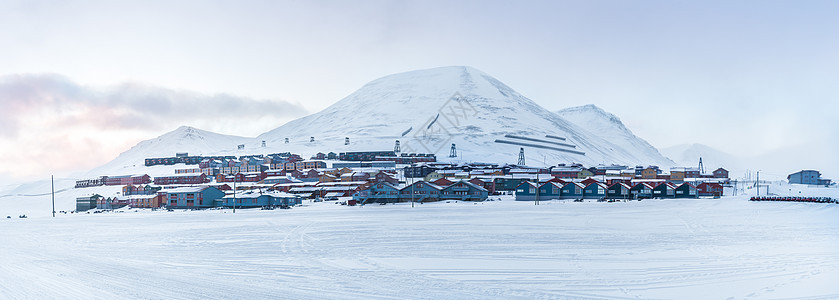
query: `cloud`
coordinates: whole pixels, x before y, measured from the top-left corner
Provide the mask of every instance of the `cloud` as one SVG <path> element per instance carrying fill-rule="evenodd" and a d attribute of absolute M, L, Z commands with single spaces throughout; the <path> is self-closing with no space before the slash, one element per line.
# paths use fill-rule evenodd
<path fill-rule="evenodd" d="M 274 128 L 290 120 L 306 115 L 307 111 L 298 103 L 280 100 L 256 99 L 226 94 L 209 95 L 136 83 L 128 83 L 107 87 L 91 87 L 78 84 L 63 76 L 52 74 L 35 75 L 13 75 L 0 77 L 0 174 L 4 173 L 11 177 L 32 177 L 56 171 L 73 171 L 97 166 L 106 162 L 139 141 L 157 136 L 181 125 L 187 124 L 211 131 L 228 134 L 254 136 Z"/>
<path fill-rule="evenodd" d="M 0 136 L 15 137 L 19 132 L 24 119 L 40 114 L 64 120 L 65 125 L 76 123 L 86 123 L 120 129 L 154 129 L 171 128 L 184 123 L 197 124 L 206 124 L 205 129 L 227 131 L 232 134 L 257 134 L 261 132 L 248 132 L 244 130 L 260 127 L 268 130 L 281 124 L 245 124 L 247 120 L 265 118 L 279 120 L 286 120 L 305 115 L 306 111 L 300 104 L 281 100 L 254 99 L 225 94 L 206 95 L 193 92 L 176 90 L 136 83 L 125 83 L 117 86 L 100 89 L 80 85 L 61 75 L 16 75 L 0 77 Z M 219 119 L 241 121 L 241 128 L 213 128 L 211 120 L 218 121 Z"/>

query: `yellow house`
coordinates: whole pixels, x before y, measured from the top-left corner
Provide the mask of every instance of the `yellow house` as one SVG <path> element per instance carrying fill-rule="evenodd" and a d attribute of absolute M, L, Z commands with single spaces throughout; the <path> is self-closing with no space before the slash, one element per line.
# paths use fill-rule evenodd
<path fill-rule="evenodd" d="M 425 176 L 423 180 L 428 182 L 437 180 L 438 179 L 443 178 L 445 177 L 441 174 L 435 171 L 436 172 L 432 172 Z"/>
<path fill-rule="evenodd" d="M 643 170 L 642 171 L 642 176 L 640 176 L 644 179 L 657 179 L 657 175 L 658 173 L 656 169 L 652 168 L 647 168 Z"/>
<path fill-rule="evenodd" d="M 578 179 L 586 179 L 595 175 L 593 173 L 587 169 L 583 168 L 582 170 L 578 172 Z"/>
<path fill-rule="evenodd" d="M 685 175 L 685 169 L 683 168 L 671 168 L 670 175 L 670 180 L 673 181 L 684 181 Z"/>

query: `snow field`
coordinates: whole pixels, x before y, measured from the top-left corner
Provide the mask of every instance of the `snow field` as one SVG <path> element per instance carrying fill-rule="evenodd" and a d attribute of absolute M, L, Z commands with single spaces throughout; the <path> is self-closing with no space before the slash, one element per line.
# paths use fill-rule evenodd
<path fill-rule="evenodd" d="M 743 196 L 718 199 L 642 201 L 613 203 L 548 201 L 536 207 L 532 202 L 496 201 L 477 203 L 427 203 L 411 208 L 409 204 L 357 207 L 340 206 L 329 202 L 309 204 L 289 210 L 238 210 L 234 216 L 229 210 L 132 212 L 71 215 L 0 220 L 0 294 L 7 298 L 347 298 L 478 299 L 591 298 L 596 299 L 653 298 L 705 299 L 712 298 L 839 298 L 839 217 L 839 205 L 829 204 L 748 202 Z"/>

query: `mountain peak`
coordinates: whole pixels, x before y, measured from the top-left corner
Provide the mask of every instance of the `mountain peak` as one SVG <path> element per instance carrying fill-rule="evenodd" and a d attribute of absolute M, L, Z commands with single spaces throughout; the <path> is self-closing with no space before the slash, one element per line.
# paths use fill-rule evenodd
<path fill-rule="evenodd" d="M 591 117 L 594 115 L 599 115 L 607 119 L 611 122 L 616 124 L 620 124 L 619 128 L 620 127 L 625 127 L 622 122 L 618 117 L 613 114 L 608 112 L 597 106 L 593 104 L 589 104 L 581 106 L 573 107 L 563 109 L 557 112 L 561 116 L 565 117 L 567 119 L 573 115 L 579 115 L 581 114 L 587 117 Z"/>
<path fill-rule="evenodd" d="M 457 144 L 458 155 L 454 160 L 468 159 L 501 162 L 514 162 L 522 146 L 528 154 L 545 163 L 549 161 L 595 163 L 605 162 L 662 164 L 668 161 L 655 150 L 626 148 L 595 136 L 542 107 L 485 72 L 469 66 L 448 66 L 393 74 L 376 79 L 322 111 L 290 122 L 258 137 L 269 145 L 283 145 L 288 148 L 310 149 L 298 152 L 380 150 L 393 148 L 396 140 L 401 141 L 402 151 L 437 154 L 438 158 L 448 157 L 451 144 Z M 345 143 L 346 139 L 352 140 L 350 144 Z"/>

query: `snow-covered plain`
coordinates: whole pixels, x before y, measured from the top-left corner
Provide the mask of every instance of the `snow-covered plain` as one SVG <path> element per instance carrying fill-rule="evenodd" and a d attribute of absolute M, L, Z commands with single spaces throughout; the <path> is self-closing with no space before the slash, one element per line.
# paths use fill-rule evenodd
<path fill-rule="evenodd" d="M 319 202 L 287 210 L 240 210 L 174 211 L 133 211 L 96 214 L 59 214 L 57 218 L 0 219 L 0 294 L 5 298 L 343 298 L 482 299 L 586 298 L 605 299 L 638 298 L 716 299 L 733 298 L 839 298 L 839 204 L 748 202 L 744 196 L 718 199 L 680 200 L 652 200 L 613 203 L 549 201 L 537 206 L 531 202 L 491 201 L 480 203 L 439 203 L 352 207 Z"/>

